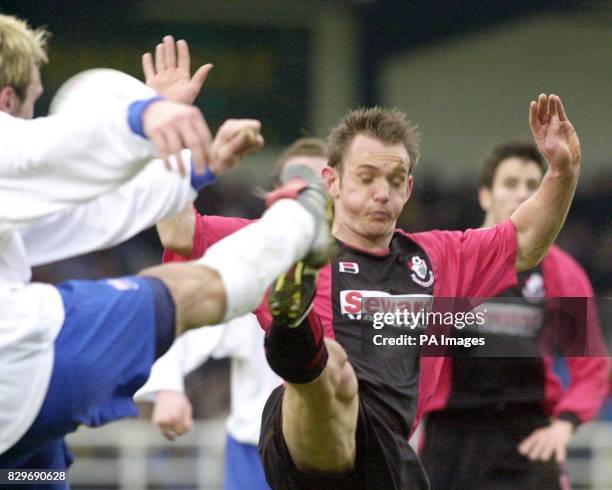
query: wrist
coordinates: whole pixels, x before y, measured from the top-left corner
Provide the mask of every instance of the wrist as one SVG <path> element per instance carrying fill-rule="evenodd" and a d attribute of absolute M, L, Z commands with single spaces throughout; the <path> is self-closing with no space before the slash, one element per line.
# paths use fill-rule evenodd
<path fill-rule="evenodd" d="M 131 103 L 128 108 L 128 124 L 132 132 L 145 138 L 147 137 L 144 131 L 144 124 L 143 117 L 146 110 L 154 103 L 161 100 L 165 100 L 165 98 L 161 96 L 156 96 L 146 99 L 138 100 Z"/>
<path fill-rule="evenodd" d="M 202 174 L 196 174 L 193 164 L 191 167 L 191 184 L 193 188 L 197 191 L 199 191 L 205 187 L 211 185 L 217 181 L 217 177 L 209 168 Z"/>
<path fill-rule="evenodd" d="M 582 423 L 576 414 L 572 412 L 566 411 L 567 412 L 562 412 L 557 415 L 553 421 L 554 422 L 564 422 L 570 424 L 573 431 Z"/>

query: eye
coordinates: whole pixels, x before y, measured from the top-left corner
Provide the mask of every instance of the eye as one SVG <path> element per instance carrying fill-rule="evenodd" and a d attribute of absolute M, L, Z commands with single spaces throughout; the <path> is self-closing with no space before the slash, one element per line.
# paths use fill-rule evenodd
<path fill-rule="evenodd" d="M 539 183 L 538 182 L 534 180 L 529 180 L 527 186 L 530 191 L 534 191 L 535 190 L 539 187 Z"/>
<path fill-rule="evenodd" d="M 391 181 L 391 185 L 396 188 L 399 188 L 403 186 L 405 182 L 405 178 L 403 177 L 394 177 Z"/>
<path fill-rule="evenodd" d="M 370 175 L 362 175 L 360 176 L 359 177 L 360 180 L 364 185 L 368 185 L 372 183 L 373 181 L 373 177 Z"/>
<path fill-rule="evenodd" d="M 514 178 L 509 178 L 504 181 L 504 186 L 509 189 L 513 189 L 517 187 L 518 183 L 518 179 Z"/>

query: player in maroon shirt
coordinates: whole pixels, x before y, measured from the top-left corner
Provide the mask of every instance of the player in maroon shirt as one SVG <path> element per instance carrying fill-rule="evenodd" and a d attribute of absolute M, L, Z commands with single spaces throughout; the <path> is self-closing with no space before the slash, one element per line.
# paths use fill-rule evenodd
<path fill-rule="evenodd" d="M 370 355 L 363 355 L 362 346 L 367 348 L 373 323 L 360 314 L 363 303 L 379 308 L 389 297 L 490 297 L 516 283 L 516 272 L 535 267 L 561 228 L 575 188 L 580 164 L 579 141 L 558 97 L 542 95 L 530 105 L 530 125 L 535 139 L 551 166 L 538 191 L 503 222 L 493 228 L 455 232 L 438 231 L 410 234 L 395 229 L 396 221 L 412 190 L 412 173 L 418 158 L 418 137 L 402 113 L 376 108 L 351 112 L 330 136 L 329 165 L 322 171 L 336 210 L 331 232 L 337 240 L 337 254 L 318 276 L 314 308 L 307 321 L 291 325 L 278 324 L 278 319 L 292 316 L 276 308 L 276 322 L 270 326 L 270 314 L 260 313 L 260 321 L 268 326 L 266 347 L 269 363 L 288 383 L 271 394 L 263 416 L 260 449 L 268 481 L 273 488 L 428 488 L 427 477 L 406 441 L 418 416 L 417 397 L 426 400 L 435 386 L 443 359 L 420 360 L 418 349 L 407 349 L 401 357 L 390 357 L 370 345 Z M 201 254 L 214 242 L 244 226 L 245 222 L 226 218 L 197 216 L 191 254 Z M 293 284 L 294 275 L 280 285 L 281 292 Z M 297 305 L 287 302 L 287 310 Z"/>
<path fill-rule="evenodd" d="M 565 461 L 567 445 L 576 426 L 595 417 L 604 400 L 609 367 L 607 357 L 567 357 L 572 382 L 565 391 L 553 370 L 550 356 L 542 357 L 538 345 L 545 334 L 546 297 L 594 297 L 593 291 L 585 271 L 568 255 L 553 245 L 539 266 L 519 274 L 517 285 L 503 291 L 497 300 L 492 300 L 483 305 L 498 316 L 486 328 L 487 342 L 505 346 L 512 357 L 460 357 L 450 359 L 445 365 L 433 398 L 428 405 L 424 436 L 421 446 L 422 460 L 434 489 L 461 488 L 562 488 L 563 476 L 559 465 Z M 546 163 L 536 146 L 530 143 L 510 142 L 496 147 L 483 165 L 479 196 L 481 207 L 486 212 L 483 226 L 490 227 L 506 219 L 537 190 L 546 171 Z M 592 321 L 580 328 L 588 328 L 589 340 L 603 347 L 602 336 L 594 309 L 590 313 Z M 584 302 L 586 308 L 593 309 L 593 302 Z"/>

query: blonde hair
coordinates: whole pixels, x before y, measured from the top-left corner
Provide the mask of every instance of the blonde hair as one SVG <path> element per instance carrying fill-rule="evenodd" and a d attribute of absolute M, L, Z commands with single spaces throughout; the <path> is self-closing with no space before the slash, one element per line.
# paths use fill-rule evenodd
<path fill-rule="evenodd" d="M 47 49 L 47 40 L 50 34 L 45 28 L 31 29 L 26 22 L 15 17 L 0 14 L 0 88 L 8 86 L 13 87 L 18 96 L 23 99 L 32 77 L 32 65 L 39 67 L 48 62 Z"/>
<path fill-rule="evenodd" d="M 328 139 L 328 165 L 342 171 L 343 158 L 348 147 L 355 136 L 359 134 L 363 134 L 374 138 L 388 145 L 403 144 L 408 152 L 410 160 L 410 172 L 416 167 L 420 154 L 420 135 L 417 131 L 415 126 L 411 124 L 404 113 L 396 109 L 387 109 L 376 106 L 369 108 L 363 108 L 351 111 L 343 119 L 340 124 L 333 129 Z"/>

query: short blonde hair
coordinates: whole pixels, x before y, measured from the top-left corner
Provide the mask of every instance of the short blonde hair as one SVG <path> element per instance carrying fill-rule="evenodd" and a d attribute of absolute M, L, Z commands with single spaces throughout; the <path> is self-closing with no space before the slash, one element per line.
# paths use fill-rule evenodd
<path fill-rule="evenodd" d="M 47 40 L 50 34 L 45 28 L 31 29 L 26 22 L 15 17 L 0 14 L 0 88 L 10 86 L 14 88 L 18 96 L 23 99 L 27 88 L 32 78 L 32 65 L 39 67 L 48 62 L 47 49 Z"/>
<path fill-rule="evenodd" d="M 343 119 L 340 124 L 333 129 L 328 139 L 328 165 L 335 168 L 341 173 L 344 156 L 347 149 L 354 137 L 360 134 L 372 137 L 388 145 L 403 144 L 408 152 L 410 160 L 410 172 L 416 167 L 420 154 L 420 136 L 416 127 L 410 123 L 405 114 L 397 109 L 387 109 L 377 106 L 369 108 L 363 108 L 351 111 Z"/>

